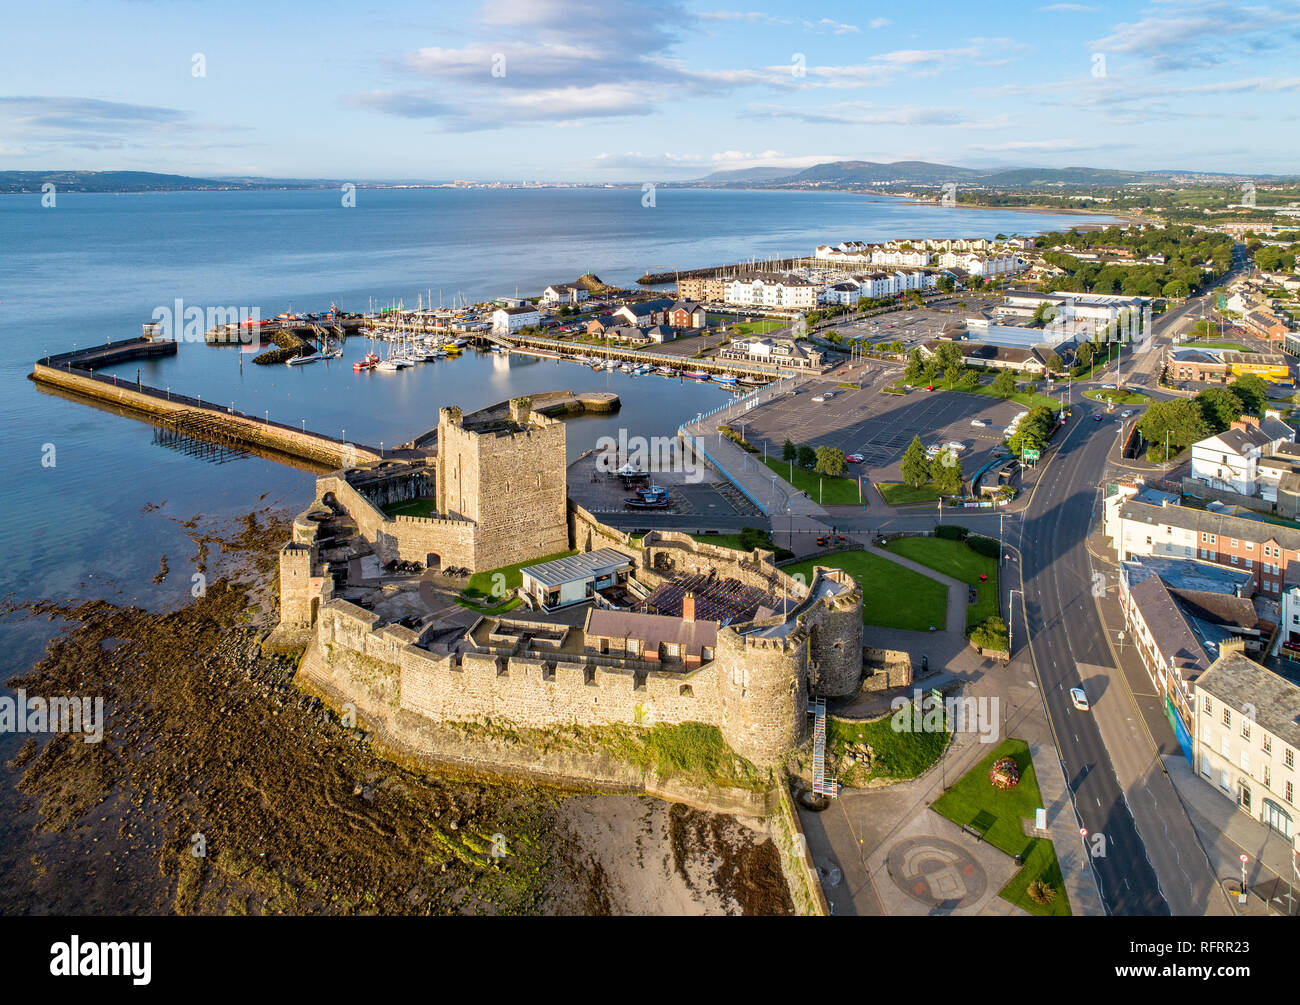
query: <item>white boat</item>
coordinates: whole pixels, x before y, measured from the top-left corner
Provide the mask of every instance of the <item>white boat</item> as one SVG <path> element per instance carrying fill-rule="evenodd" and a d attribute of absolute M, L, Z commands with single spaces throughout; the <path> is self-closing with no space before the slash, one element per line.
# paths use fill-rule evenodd
<path fill-rule="evenodd" d="M 286 360 L 286 365 L 292 366 L 315 362 L 325 357 L 318 351 L 306 356 L 297 356 Z"/>
<path fill-rule="evenodd" d="M 392 358 L 379 361 L 376 365 L 376 369 L 384 371 L 395 371 L 401 368 L 399 366 Z"/>

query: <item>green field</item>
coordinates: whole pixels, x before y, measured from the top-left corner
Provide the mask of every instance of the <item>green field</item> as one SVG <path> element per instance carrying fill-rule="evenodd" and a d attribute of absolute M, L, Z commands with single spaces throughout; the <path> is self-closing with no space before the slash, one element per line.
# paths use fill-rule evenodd
<path fill-rule="evenodd" d="M 461 606 L 486 614 L 503 613 L 519 605 L 521 601 L 517 596 L 496 606 L 490 606 L 494 599 L 508 596 L 522 584 L 521 568 L 573 555 L 578 552 L 570 550 L 505 567 L 473 573 L 466 586 L 456 599 Z M 499 574 L 504 580 L 497 579 Z"/>
<path fill-rule="evenodd" d="M 995 394 L 991 384 L 983 384 L 974 390 L 965 393 L 972 393 L 1014 402 L 1029 408 L 1041 406 L 1056 410 L 1060 408 L 1060 401 L 1055 398 L 1036 392 L 1031 394 L 1021 391 L 1017 391 L 1005 399 L 1001 399 L 1000 395 Z"/>
<path fill-rule="evenodd" d="M 960 826 L 969 825 L 982 832 L 985 841 L 1008 855 L 1021 854 L 1025 865 L 1000 893 L 1003 898 L 1034 915 L 1047 916 L 1068 916 L 1071 912 L 1054 847 L 1049 840 L 1025 836 L 1022 820 L 1033 818 L 1042 802 L 1027 744 L 1023 740 L 1009 739 L 999 745 L 931 806 L 936 812 Z M 1004 756 L 1014 757 L 1020 770 L 1020 782 L 1014 789 L 998 790 L 989 782 L 989 771 L 995 761 Z M 1040 878 L 1056 887 L 1056 898 L 1046 908 L 1031 901 L 1025 892 L 1030 882 Z"/>
<path fill-rule="evenodd" d="M 874 777 L 898 781 L 916 778 L 938 761 L 951 734 L 947 731 L 924 732 L 898 732 L 892 726 L 892 714 L 873 722 L 848 721 L 829 718 L 827 724 L 827 735 L 833 752 L 838 755 L 853 744 L 868 743 L 874 751 L 872 770 L 854 769 L 852 783 L 860 785 Z"/>
<path fill-rule="evenodd" d="M 801 468 L 797 463 L 792 466 L 789 462 L 769 457 L 765 462 L 770 470 L 791 483 L 796 489 L 807 493 L 812 500 L 830 505 L 860 504 L 858 483 L 855 478 L 833 477 L 825 477 Z"/>
<path fill-rule="evenodd" d="M 886 503 L 892 506 L 897 506 L 937 501 L 941 493 L 931 482 L 917 487 L 901 482 L 880 482 L 875 484 Z"/>
<path fill-rule="evenodd" d="M 989 617 L 999 615 L 998 564 L 996 560 L 978 554 L 963 542 L 933 537 L 908 537 L 891 541 L 887 546 L 887 550 L 975 587 L 977 591 L 977 603 L 967 605 L 967 629 L 972 628 Z M 989 577 L 986 582 L 979 582 L 981 572 Z"/>
<path fill-rule="evenodd" d="M 1210 349 L 1231 350 L 1249 353 L 1256 351 L 1240 344 L 1231 342 L 1209 341 L 1202 341 L 1190 339 L 1181 343 L 1199 349 Z"/>
<path fill-rule="evenodd" d="M 433 517 L 435 510 L 435 500 L 428 498 L 419 498 L 388 504 L 382 507 L 382 511 L 390 517 L 401 515 L 426 518 Z"/>
<path fill-rule="evenodd" d="M 744 335 L 765 334 L 785 328 L 789 324 L 779 321 L 764 319 L 749 322 L 738 322 L 732 323 L 732 318 L 725 316 L 708 316 L 709 325 L 723 324 L 727 325 L 727 334 Z"/>
<path fill-rule="evenodd" d="M 941 583 L 874 554 L 866 552 L 845 552 L 811 559 L 784 567 L 787 573 L 804 575 L 810 583 L 814 567 L 818 565 L 842 569 L 854 577 L 862 587 L 864 624 L 915 631 L 928 631 L 931 626 L 942 629 L 946 623 L 947 589 Z"/>

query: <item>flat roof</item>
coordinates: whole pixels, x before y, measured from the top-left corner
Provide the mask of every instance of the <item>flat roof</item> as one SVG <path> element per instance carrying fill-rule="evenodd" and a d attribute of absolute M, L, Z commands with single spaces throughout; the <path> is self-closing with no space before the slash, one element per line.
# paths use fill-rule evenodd
<path fill-rule="evenodd" d="M 552 587 L 596 577 L 630 565 L 632 560 L 628 555 L 611 548 L 610 547 L 521 568 L 522 574 L 544 586 Z"/>

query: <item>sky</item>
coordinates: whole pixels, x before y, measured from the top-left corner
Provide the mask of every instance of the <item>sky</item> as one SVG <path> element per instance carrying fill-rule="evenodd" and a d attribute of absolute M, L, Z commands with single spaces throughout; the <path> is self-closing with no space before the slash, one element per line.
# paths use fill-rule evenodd
<path fill-rule="evenodd" d="M 1142 3 L 756 3 L 749 0 L 475 0 L 448 3 L 147 0 L 46 3 L 9 6 L 0 43 L 0 170 L 146 170 L 180 174 L 369 180 L 527 180 L 631 183 L 698 178 L 715 171 L 765 166 L 800 168 L 832 160 L 923 160 L 968 167 L 1035 166 L 1300 174 L 1300 0 L 1248 4 L 1173 0 Z"/>

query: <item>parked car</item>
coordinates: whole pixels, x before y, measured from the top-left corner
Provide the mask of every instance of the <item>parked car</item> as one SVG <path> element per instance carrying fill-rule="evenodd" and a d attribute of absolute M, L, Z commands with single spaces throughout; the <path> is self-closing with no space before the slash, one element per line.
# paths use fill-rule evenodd
<path fill-rule="evenodd" d="M 984 427 L 987 425 L 984 421 L 977 419 L 972 419 L 970 424 L 974 427 Z"/>
<path fill-rule="evenodd" d="M 925 390 L 931 392 L 935 390 L 935 388 L 931 385 L 927 386 L 926 386 Z"/>
<path fill-rule="evenodd" d="M 860 453 L 854 453 L 846 456 L 846 462 L 856 464 L 864 463 L 864 456 Z"/>
<path fill-rule="evenodd" d="M 824 395 L 816 395 L 811 398 L 811 401 L 817 403 L 822 403 L 826 400 Z"/>
<path fill-rule="evenodd" d="M 1071 688 L 1069 692 L 1072 703 L 1075 709 L 1082 711 L 1090 711 L 1090 703 L 1083 689 L 1081 688 Z"/>
<path fill-rule="evenodd" d="M 1101 413 L 1097 413 L 1093 415 L 1093 420 L 1097 422 L 1102 422 L 1104 417 Z"/>

